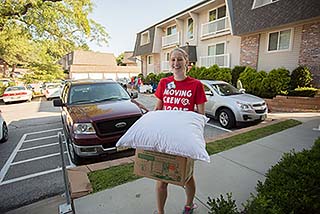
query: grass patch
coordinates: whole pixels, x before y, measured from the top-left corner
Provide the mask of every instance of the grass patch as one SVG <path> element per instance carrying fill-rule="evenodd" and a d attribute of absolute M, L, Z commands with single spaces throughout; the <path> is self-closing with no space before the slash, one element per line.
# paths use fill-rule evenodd
<path fill-rule="evenodd" d="M 224 139 L 208 143 L 206 149 L 210 155 L 224 151 L 232 148 L 267 136 L 281 131 L 295 126 L 301 124 L 301 122 L 294 120 L 290 119 L 290 120 L 283 121 L 276 124 L 271 125 L 257 129 L 244 133 Z M 88 176 L 93 188 L 93 193 L 106 189 L 110 188 L 132 181 L 142 178 L 133 174 L 133 163 L 124 165 L 113 167 L 88 173 Z"/>
<path fill-rule="evenodd" d="M 142 177 L 138 176 L 137 176 L 133 174 L 133 164 L 127 164 L 125 165 L 117 166 L 102 170 L 100 170 L 88 173 L 88 176 L 93 188 L 93 193 L 106 189 L 114 187 L 140 178 Z"/>
<path fill-rule="evenodd" d="M 301 122 L 296 120 L 290 119 L 285 121 L 284 121 L 271 125 L 257 129 L 249 131 L 245 133 L 237 135 L 227 138 L 219 140 L 209 143 L 206 145 L 206 149 L 209 154 L 210 155 L 218 153 L 246 143 L 251 142 L 253 141 L 267 136 L 281 131 L 295 126 L 301 124 Z"/>

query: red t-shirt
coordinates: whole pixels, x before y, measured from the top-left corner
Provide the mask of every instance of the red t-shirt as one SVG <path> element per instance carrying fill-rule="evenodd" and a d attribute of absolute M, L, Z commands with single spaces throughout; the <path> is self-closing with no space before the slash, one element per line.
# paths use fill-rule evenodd
<path fill-rule="evenodd" d="M 206 102 L 207 100 L 202 83 L 198 80 L 190 77 L 188 77 L 182 81 L 176 81 L 173 76 L 169 76 L 160 80 L 159 84 L 155 93 L 155 96 L 159 99 L 163 101 L 163 110 L 177 110 L 190 111 L 194 111 L 195 105 L 201 104 Z"/>

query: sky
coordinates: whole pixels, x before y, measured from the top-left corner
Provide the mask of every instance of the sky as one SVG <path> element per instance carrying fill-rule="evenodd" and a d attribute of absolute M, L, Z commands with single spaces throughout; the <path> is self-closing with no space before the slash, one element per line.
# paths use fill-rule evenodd
<path fill-rule="evenodd" d="M 94 7 L 93 12 L 89 17 L 93 19 L 100 24 L 104 26 L 110 37 L 108 46 L 104 46 L 100 47 L 94 43 L 88 43 L 91 50 L 100 52 L 113 53 L 116 57 L 125 51 L 133 51 L 136 39 L 136 34 L 141 31 L 175 14 L 201 1 L 202 0 L 124 0 L 120 1 L 102 0 L 92 0 L 95 6 Z"/>

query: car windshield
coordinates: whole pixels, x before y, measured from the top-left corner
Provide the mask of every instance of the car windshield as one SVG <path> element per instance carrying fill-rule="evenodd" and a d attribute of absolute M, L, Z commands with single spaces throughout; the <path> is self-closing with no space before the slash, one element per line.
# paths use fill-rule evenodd
<path fill-rule="evenodd" d="M 218 83 L 214 84 L 211 84 L 212 88 L 220 95 L 223 96 L 227 96 L 241 94 L 238 89 L 231 85 L 227 83 Z"/>
<path fill-rule="evenodd" d="M 97 83 L 93 84 L 76 85 L 71 88 L 69 100 L 69 104 L 78 104 L 91 103 L 107 101 L 112 100 L 126 100 L 131 99 L 129 95 L 122 86 L 117 83 Z"/>
<path fill-rule="evenodd" d="M 8 91 L 16 91 L 21 90 L 25 90 L 27 89 L 23 86 L 16 86 L 14 87 L 10 87 L 5 90 Z"/>

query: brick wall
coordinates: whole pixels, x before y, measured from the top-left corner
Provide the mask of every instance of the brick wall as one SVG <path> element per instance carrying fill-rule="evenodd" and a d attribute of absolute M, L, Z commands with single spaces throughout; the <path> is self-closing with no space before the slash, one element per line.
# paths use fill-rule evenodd
<path fill-rule="evenodd" d="M 265 99 L 269 108 L 270 112 L 320 112 L 320 97 L 304 97 L 284 96 L 276 96 L 275 98 L 271 99 Z"/>
<path fill-rule="evenodd" d="M 253 68 L 257 69 L 257 67 L 259 48 L 260 34 L 259 34 L 256 35 L 246 36 L 241 38 L 240 57 L 240 65 L 245 66 L 249 66 Z"/>
<path fill-rule="evenodd" d="M 313 75 L 313 85 L 317 87 L 320 87 L 320 21 L 312 23 L 303 25 L 301 42 L 299 58 L 299 65 L 305 65 L 309 68 Z"/>

